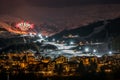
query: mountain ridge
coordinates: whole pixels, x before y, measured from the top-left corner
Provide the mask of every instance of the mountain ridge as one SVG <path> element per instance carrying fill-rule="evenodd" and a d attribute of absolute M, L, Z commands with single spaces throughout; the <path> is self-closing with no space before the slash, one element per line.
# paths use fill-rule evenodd
<path fill-rule="evenodd" d="M 50 41 L 52 38 L 61 39 L 64 37 L 62 36 L 67 36 L 71 34 L 72 35 L 78 35 L 78 36 L 87 40 L 93 40 L 97 39 L 95 40 L 99 39 L 103 41 L 108 37 L 110 38 L 111 37 L 115 37 L 119 35 L 120 35 L 120 28 L 119 30 L 120 22 L 120 18 L 114 18 L 116 19 L 111 19 L 103 20 L 91 23 L 87 25 L 78 27 L 78 28 L 67 30 L 65 30 L 61 31 L 61 32 L 49 37 Z"/>

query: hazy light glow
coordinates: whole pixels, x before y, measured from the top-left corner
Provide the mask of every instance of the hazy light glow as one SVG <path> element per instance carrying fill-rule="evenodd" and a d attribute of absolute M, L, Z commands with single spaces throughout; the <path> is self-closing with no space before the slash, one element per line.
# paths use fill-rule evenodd
<path fill-rule="evenodd" d="M 52 41 L 55 42 L 55 39 L 53 37 Z"/>
<path fill-rule="evenodd" d="M 29 36 L 34 37 L 35 35 L 33 33 L 29 33 Z"/>
<path fill-rule="evenodd" d="M 85 52 L 89 52 L 89 48 L 86 47 L 85 50 Z"/>
<path fill-rule="evenodd" d="M 39 34 L 37 35 L 41 38 L 43 38 L 41 34 Z"/>
<path fill-rule="evenodd" d="M 97 57 L 103 57 L 101 55 L 97 55 Z"/>
<path fill-rule="evenodd" d="M 112 54 L 112 51 L 109 51 L 109 54 Z"/>
<path fill-rule="evenodd" d="M 70 43 L 71 45 L 75 43 L 73 42 L 72 40 Z"/>
<path fill-rule="evenodd" d="M 48 36 L 45 37 L 48 38 Z"/>
<path fill-rule="evenodd" d="M 93 52 L 96 53 L 97 51 L 98 50 L 94 49 Z"/>

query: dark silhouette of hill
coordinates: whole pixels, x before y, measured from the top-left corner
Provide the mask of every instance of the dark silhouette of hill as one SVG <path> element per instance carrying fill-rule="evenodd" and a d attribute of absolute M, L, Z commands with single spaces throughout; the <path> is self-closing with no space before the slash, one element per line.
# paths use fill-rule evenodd
<path fill-rule="evenodd" d="M 41 45 L 40 43 L 20 43 L 18 44 L 13 44 L 6 47 L 0 50 L 0 53 L 4 53 L 2 52 L 7 53 L 12 52 L 13 53 L 26 51 L 30 49 L 35 51 L 39 52 L 39 49 Z"/>
<path fill-rule="evenodd" d="M 111 37 L 115 37 L 119 35 L 120 35 L 120 26 L 119 28 L 120 24 L 120 18 L 118 18 L 114 19 L 105 20 L 94 22 L 84 26 L 80 26 L 79 28 L 68 30 L 64 30 L 61 32 L 54 35 L 48 38 L 50 39 L 50 40 L 54 38 L 57 39 L 61 39 L 64 37 L 62 36 L 67 36 L 71 34 L 72 35 L 77 35 L 81 38 L 83 38 L 87 40 L 96 40 L 105 41 L 105 40 L 110 38 Z"/>
<path fill-rule="evenodd" d="M 38 37 L 37 36 L 33 38 L 34 37 L 27 36 L 23 36 L 17 35 L 15 36 L 11 37 L 13 36 L 6 38 L 2 38 L 4 37 L 0 38 L 0 44 L 1 42 L 0 47 L 0 48 L 4 48 L 4 47 L 12 45 L 16 45 L 26 43 L 32 43 L 32 42 L 37 40 L 38 39 L 40 38 Z"/>
<path fill-rule="evenodd" d="M 0 28 L 0 32 L 3 31 L 8 31 L 6 29 L 2 28 Z"/>

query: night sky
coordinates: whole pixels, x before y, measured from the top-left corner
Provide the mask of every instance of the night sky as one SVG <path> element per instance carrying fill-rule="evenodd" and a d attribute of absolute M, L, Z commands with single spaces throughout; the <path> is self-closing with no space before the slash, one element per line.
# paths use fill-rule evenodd
<path fill-rule="evenodd" d="M 88 24 L 88 23 L 100 20 L 106 19 L 119 17 L 120 15 L 120 0 L 0 0 L 0 20 L 3 21 L 17 21 L 24 20 L 29 21 L 35 24 L 39 27 L 41 28 L 43 34 L 54 33 L 60 31 L 64 29 L 69 29 L 79 27 L 79 26 Z M 43 26 L 43 24 L 51 25 L 49 26 L 51 27 L 47 26 Z"/>

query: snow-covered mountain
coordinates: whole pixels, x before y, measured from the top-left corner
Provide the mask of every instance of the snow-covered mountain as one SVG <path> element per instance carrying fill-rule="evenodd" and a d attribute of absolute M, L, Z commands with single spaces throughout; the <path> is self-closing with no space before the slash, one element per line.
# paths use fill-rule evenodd
<path fill-rule="evenodd" d="M 61 31 L 61 32 L 50 37 L 50 39 L 57 38 L 55 39 L 60 39 L 65 38 L 63 36 L 73 35 L 77 35 L 80 37 L 78 38 L 83 38 L 90 41 L 91 40 L 106 40 L 106 38 L 119 36 L 120 34 L 120 18 L 117 18 L 115 19 L 104 20 L 100 21 L 94 22 L 84 26 L 81 26 L 78 28 L 67 30 Z"/>

